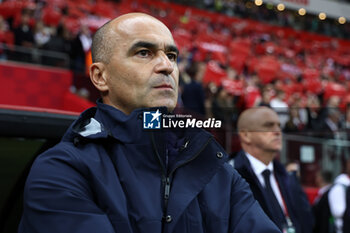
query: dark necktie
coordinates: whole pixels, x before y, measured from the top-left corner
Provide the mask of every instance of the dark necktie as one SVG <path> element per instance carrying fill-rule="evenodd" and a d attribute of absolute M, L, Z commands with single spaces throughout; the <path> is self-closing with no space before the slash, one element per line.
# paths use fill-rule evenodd
<path fill-rule="evenodd" d="M 270 175 L 271 173 L 269 169 L 266 169 L 262 174 L 264 178 L 265 184 L 265 190 L 267 198 L 269 203 L 267 203 L 271 211 L 271 216 L 274 223 L 281 229 L 286 222 L 284 214 L 280 205 L 275 195 L 271 186 L 270 179 Z"/>

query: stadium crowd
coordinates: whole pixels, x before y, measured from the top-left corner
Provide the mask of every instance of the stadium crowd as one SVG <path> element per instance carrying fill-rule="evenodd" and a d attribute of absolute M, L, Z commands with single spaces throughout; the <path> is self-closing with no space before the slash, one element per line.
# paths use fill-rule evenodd
<path fill-rule="evenodd" d="M 261 105 L 273 107 L 280 115 L 283 128 L 287 132 L 297 132 L 303 130 L 318 131 L 317 136 L 324 130 L 336 132 L 338 128 L 349 128 L 348 105 L 350 98 L 348 94 L 350 74 L 350 41 L 295 30 L 288 27 L 280 27 L 259 22 L 265 20 L 271 22 L 270 17 L 265 8 L 250 10 L 244 7 L 244 1 L 223 1 L 221 5 L 235 3 L 235 15 L 242 18 L 231 17 L 188 8 L 184 12 L 168 7 L 167 2 L 152 3 L 145 1 L 96 1 L 95 3 L 83 0 L 79 1 L 5 1 L 0 4 L 0 41 L 4 44 L 1 54 L 1 59 L 14 59 L 27 62 L 40 63 L 48 65 L 62 66 L 62 62 L 49 58 L 43 58 L 35 52 L 41 50 L 65 53 L 70 59 L 69 67 L 74 73 L 73 90 L 93 101 L 99 96 L 87 79 L 87 67 L 90 63 L 90 50 L 92 35 L 96 28 L 115 15 L 130 11 L 139 11 L 149 13 L 161 19 L 172 31 L 180 50 L 179 65 L 181 73 L 182 106 L 206 116 L 211 116 L 232 121 L 234 127 L 238 115 L 243 109 Z M 11 45 L 32 49 L 27 52 L 11 51 Z M 286 12 L 283 17 L 290 18 L 290 13 Z M 255 21 L 244 19 L 255 16 Z M 346 34 L 350 30 L 340 30 Z M 284 21 L 276 18 L 276 22 Z M 329 112 L 325 107 L 332 108 Z M 348 27 L 348 24 L 340 26 Z M 292 20 L 291 24 L 296 25 Z M 207 7 L 211 6 L 208 2 Z"/>

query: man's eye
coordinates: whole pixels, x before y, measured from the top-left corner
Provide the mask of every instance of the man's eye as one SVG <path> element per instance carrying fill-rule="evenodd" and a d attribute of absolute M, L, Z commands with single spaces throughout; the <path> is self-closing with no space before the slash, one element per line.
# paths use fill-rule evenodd
<path fill-rule="evenodd" d="M 147 57 L 151 55 L 151 52 L 148 50 L 141 50 L 136 53 L 138 56 L 144 57 Z"/>
<path fill-rule="evenodd" d="M 265 122 L 264 127 L 268 128 L 272 128 L 273 126 L 273 124 L 271 123 L 266 123 Z"/>
<path fill-rule="evenodd" d="M 170 61 L 176 61 L 177 57 L 177 55 L 173 53 L 168 53 L 167 56 L 168 57 Z"/>

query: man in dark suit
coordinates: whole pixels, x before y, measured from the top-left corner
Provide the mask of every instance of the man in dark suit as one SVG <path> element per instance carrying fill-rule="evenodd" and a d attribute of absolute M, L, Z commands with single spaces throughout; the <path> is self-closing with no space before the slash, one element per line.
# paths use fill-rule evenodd
<path fill-rule="evenodd" d="M 342 116 L 340 111 L 336 108 L 327 108 L 326 111 L 326 118 L 322 121 L 321 122 L 321 126 L 320 128 L 321 132 L 321 136 L 328 139 L 344 139 L 347 137 L 341 133 L 341 124 Z"/>
<path fill-rule="evenodd" d="M 234 166 L 250 185 L 254 195 L 266 213 L 270 218 L 283 232 L 308 233 L 312 232 L 313 222 L 313 218 L 311 208 L 306 196 L 302 189 L 296 176 L 287 173 L 284 167 L 276 158 L 276 156 L 282 148 L 282 136 L 279 118 L 277 114 L 271 109 L 267 107 L 250 108 L 243 112 L 238 119 L 238 130 L 242 148 L 243 150 L 238 153 L 234 159 Z"/>

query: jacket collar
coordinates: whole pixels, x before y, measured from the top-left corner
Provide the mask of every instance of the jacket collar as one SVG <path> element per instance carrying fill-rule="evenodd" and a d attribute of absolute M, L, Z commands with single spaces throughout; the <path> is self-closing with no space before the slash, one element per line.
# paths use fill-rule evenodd
<path fill-rule="evenodd" d="M 245 154 L 245 151 L 242 150 L 238 152 L 234 159 L 234 165 L 235 169 L 247 176 L 252 177 L 254 176 L 254 173 L 251 167 L 248 159 Z"/>
<path fill-rule="evenodd" d="M 142 141 L 145 136 L 148 136 L 151 131 L 159 131 L 157 130 L 151 130 L 143 129 L 143 113 L 146 111 L 155 111 L 159 110 L 160 113 L 167 113 L 166 107 L 144 108 L 137 109 L 133 111 L 128 115 L 124 113 L 116 108 L 109 105 L 98 102 L 97 105 L 98 110 L 95 115 L 96 119 L 102 123 L 108 131 L 109 135 L 118 140 L 124 143 L 136 143 Z"/>
<path fill-rule="evenodd" d="M 234 165 L 236 169 L 245 174 L 250 176 L 250 177 L 254 176 L 256 177 L 254 172 L 252 168 L 248 159 L 245 154 L 246 152 L 242 150 L 238 152 L 234 159 Z M 288 175 L 285 169 L 281 163 L 277 160 L 275 159 L 272 161 L 273 165 L 273 171 L 283 177 L 285 177 Z"/>
<path fill-rule="evenodd" d="M 140 142 L 144 136 L 149 134 L 148 133 L 153 130 L 147 130 L 143 129 L 143 111 L 154 111 L 158 110 L 162 113 L 167 113 L 166 107 L 148 108 L 143 108 L 137 109 L 128 115 L 114 107 L 98 101 L 97 106 L 84 111 L 76 121 L 69 128 L 63 138 L 64 141 L 73 141 L 76 137 L 92 140 L 106 138 L 110 136 L 124 143 L 131 143 Z"/>

